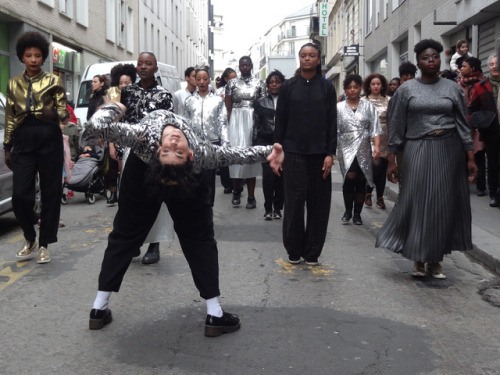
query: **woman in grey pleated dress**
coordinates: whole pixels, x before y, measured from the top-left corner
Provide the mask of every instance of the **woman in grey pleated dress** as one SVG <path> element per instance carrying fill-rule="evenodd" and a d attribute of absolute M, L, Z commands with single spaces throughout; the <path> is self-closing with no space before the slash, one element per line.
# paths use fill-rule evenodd
<path fill-rule="evenodd" d="M 425 39 L 415 45 L 417 65 L 421 72 L 421 78 L 408 81 L 398 89 L 389 103 L 388 114 L 389 148 L 389 163 L 387 175 L 391 182 L 396 183 L 399 177 L 394 157 L 399 150 L 403 151 L 401 185 L 399 197 L 392 212 L 377 236 L 376 247 L 384 247 L 414 261 L 412 276 L 423 277 L 427 273 L 435 278 L 442 279 L 446 278 L 440 263 L 445 255 L 454 250 L 472 250 L 471 231 L 471 214 L 469 192 L 467 182 L 467 172 L 474 176 L 477 170 L 474 160 L 471 137 L 466 115 L 466 107 L 463 93 L 455 82 L 438 77 L 441 62 L 440 57 L 443 48 L 440 43 L 431 39 Z M 464 162 L 467 155 L 467 169 Z"/>

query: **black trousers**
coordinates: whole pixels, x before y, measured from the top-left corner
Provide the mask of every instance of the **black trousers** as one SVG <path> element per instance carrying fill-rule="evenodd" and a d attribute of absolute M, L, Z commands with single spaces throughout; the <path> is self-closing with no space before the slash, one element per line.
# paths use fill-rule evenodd
<path fill-rule="evenodd" d="M 162 202 L 166 203 L 174 223 L 174 227 L 183 252 L 190 267 L 194 282 L 199 291 L 202 298 L 209 299 L 220 295 L 218 273 L 218 251 L 213 228 L 213 214 L 208 195 L 209 191 L 206 185 L 201 182 L 190 194 L 183 191 L 176 185 L 167 187 L 159 193 L 152 194 L 145 182 L 146 164 L 131 152 L 127 160 L 127 165 L 124 170 L 120 187 L 120 200 L 117 213 L 114 220 L 113 229 L 109 236 L 99 277 L 99 290 L 118 292 L 124 276 L 134 255 L 137 254 L 156 218 Z M 204 176 L 199 175 L 201 181 Z"/>
<path fill-rule="evenodd" d="M 320 255 L 325 241 L 330 212 L 332 184 L 330 175 L 324 180 L 322 176 L 322 169 L 325 156 L 317 155 L 306 155 L 287 153 L 283 165 L 283 173 L 284 193 L 283 240 L 285 248 L 290 258 L 302 257 L 308 261 L 316 261 Z M 307 207 L 307 214 L 306 223 L 304 223 L 305 211 Z"/>
<path fill-rule="evenodd" d="M 265 163 L 262 163 L 262 179 L 264 198 L 264 205 L 265 211 L 272 211 L 274 206 L 274 210 L 283 210 L 284 197 L 283 178 L 277 175 L 273 172 L 269 162 Z"/>
<path fill-rule="evenodd" d="M 14 212 L 21 225 L 26 240 L 33 241 L 37 238 L 34 227 L 35 183 L 36 176 L 38 173 L 40 184 L 41 202 L 42 206 L 40 218 L 39 245 L 46 246 L 50 243 L 57 242 L 57 236 L 60 214 L 62 188 L 63 152 L 62 132 L 57 124 L 43 122 L 34 118 L 28 118 L 15 130 L 11 155 L 11 165 L 13 173 L 13 188 L 12 203 Z"/>
<path fill-rule="evenodd" d="M 220 179 L 222 186 L 226 189 L 233 189 L 232 182 L 229 172 L 229 167 L 227 166 L 223 167 L 220 167 L 219 169 Z"/>
<path fill-rule="evenodd" d="M 486 149 L 487 163 L 487 168 L 488 186 L 490 197 L 493 198 L 500 199 L 500 139 L 495 141 L 485 142 Z"/>
<path fill-rule="evenodd" d="M 478 191 L 486 191 L 486 152 L 483 150 L 479 150 L 481 151 L 477 151 L 474 155 L 475 162 L 477 167 L 476 186 Z"/>

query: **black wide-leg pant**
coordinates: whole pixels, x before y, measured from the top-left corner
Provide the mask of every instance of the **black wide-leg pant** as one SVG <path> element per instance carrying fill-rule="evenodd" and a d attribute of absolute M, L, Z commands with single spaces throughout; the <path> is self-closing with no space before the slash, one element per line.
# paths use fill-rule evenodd
<path fill-rule="evenodd" d="M 109 236 L 100 273 L 98 290 L 118 292 L 124 276 L 132 260 L 143 243 L 158 214 L 162 202 L 166 203 L 174 223 L 174 228 L 178 237 L 183 252 L 190 267 L 195 284 L 199 291 L 202 298 L 209 299 L 220 295 L 218 273 L 218 249 L 214 237 L 212 209 L 209 198 L 209 189 L 204 183 L 200 183 L 191 193 L 187 193 L 176 186 L 168 186 L 158 194 L 152 194 L 145 182 L 145 176 L 148 166 L 131 151 L 127 161 L 127 165 L 124 169 L 120 187 L 120 199 L 117 213 L 114 220 L 113 229 Z M 202 182 L 203 172 L 199 177 Z"/>
<path fill-rule="evenodd" d="M 317 155 L 306 155 L 287 153 L 283 165 L 284 196 L 285 196 L 283 223 L 283 241 L 289 257 L 295 259 L 301 257 L 308 261 L 316 261 L 321 254 L 326 237 L 330 211 L 332 186 L 330 173 L 326 179 L 322 178 L 323 173 L 322 169 L 325 156 Z M 304 223 L 305 214 L 304 209 L 307 208 L 306 223 Z"/>
<path fill-rule="evenodd" d="M 13 188 L 12 203 L 14 212 L 22 228 L 26 240 L 35 241 L 37 235 L 34 228 L 35 182 L 37 173 L 40 181 L 41 204 L 39 242 L 41 246 L 46 246 L 50 243 L 57 242 L 57 236 L 59 223 L 62 191 L 63 155 L 63 148 L 62 133 L 59 125 L 41 121 L 33 117 L 28 117 L 14 132 L 13 147 L 11 153 L 11 165 L 13 173 Z"/>
<path fill-rule="evenodd" d="M 266 212 L 274 210 L 282 210 L 283 208 L 284 196 L 283 181 L 282 177 L 277 175 L 273 172 L 269 162 L 265 163 L 262 163 L 262 181 L 264 197 L 264 207 Z"/>

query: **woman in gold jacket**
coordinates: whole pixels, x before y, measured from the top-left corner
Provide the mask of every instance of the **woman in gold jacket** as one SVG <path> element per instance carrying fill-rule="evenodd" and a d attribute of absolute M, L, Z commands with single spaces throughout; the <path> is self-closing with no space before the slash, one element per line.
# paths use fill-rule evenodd
<path fill-rule="evenodd" d="M 41 67 L 49 53 L 49 43 L 39 32 L 26 32 L 18 39 L 16 47 L 17 56 L 26 68 L 22 74 L 9 80 L 7 89 L 6 126 L 4 142 L 5 160 L 7 165 L 13 172 L 13 190 L 12 201 L 14 212 L 22 227 L 26 241 L 16 255 L 20 259 L 29 259 L 39 243 L 36 263 L 49 263 L 50 258 L 47 248 L 48 244 L 57 241 L 61 196 L 62 192 L 63 148 L 62 133 L 58 123 L 68 119 L 65 90 L 59 77 L 43 71 Z M 39 240 L 37 244 L 34 226 L 33 208 L 35 203 L 35 179 L 39 174 L 42 207 Z"/>

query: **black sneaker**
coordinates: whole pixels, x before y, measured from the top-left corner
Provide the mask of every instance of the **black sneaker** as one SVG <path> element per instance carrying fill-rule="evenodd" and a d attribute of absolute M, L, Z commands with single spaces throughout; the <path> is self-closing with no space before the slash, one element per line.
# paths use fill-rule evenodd
<path fill-rule="evenodd" d="M 92 309 L 90 313 L 89 328 L 91 330 L 100 330 L 106 325 L 112 322 L 112 314 L 110 309 L 100 310 L 96 309 Z"/>
<path fill-rule="evenodd" d="M 282 215 L 280 210 L 274 210 L 273 217 L 275 220 L 279 220 L 282 219 Z"/>
<path fill-rule="evenodd" d="M 358 225 L 362 225 L 363 223 L 361 219 L 361 218 L 360 214 L 354 214 L 353 219 L 353 224 Z"/>
<path fill-rule="evenodd" d="M 211 337 L 215 337 L 219 336 L 224 333 L 230 333 L 236 331 L 240 329 L 240 321 L 237 315 L 225 312 L 223 312 L 223 317 L 216 317 L 211 315 L 207 315 L 206 319 L 205 332 L 205 336 Z"/>
<path fill-rule="evenodd" d="M 352 211 L 345 211 L 344 216 L 343 214 L 342 220 L 341 218 L 343 224 L 347 224 L 350 220 L 352 217 Z"/>
<path fill-rule="evenodd" d="M 248 197 L 247 200 L 246 208 L 248 209 L 252 209 L 256 208 L 256 199 L 253 197 Z"/>
<path fill-rule="evenodd" d="M 264 215 L 265 220 L 267 221 L 271 221 L 273 219 L 272 212 L 270 211 L 266 211 Z"/>
<path fill-rule="evenodd" d="M 240 197 L 240 193 L 233 192 L 232 203 L 232 204 L 234 207 L 239 206 L 241 202 Z"/>

